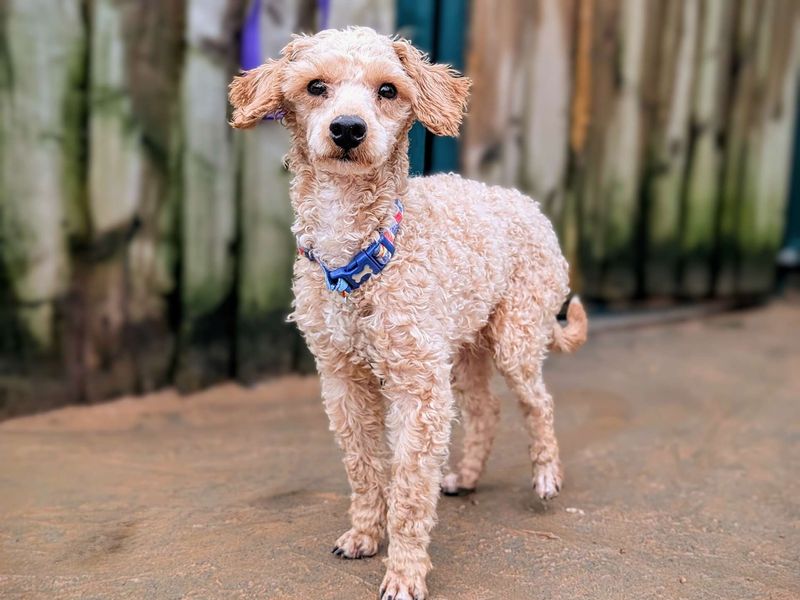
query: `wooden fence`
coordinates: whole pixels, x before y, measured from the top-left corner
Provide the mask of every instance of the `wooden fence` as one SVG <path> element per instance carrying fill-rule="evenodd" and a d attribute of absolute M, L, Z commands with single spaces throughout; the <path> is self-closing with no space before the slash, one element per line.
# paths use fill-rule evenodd
<path fill-rule="evenodd" d="M 239 34 L 253 0 L 0 0 L 0 411 L 10 414 L 72 401 L 89 401 L 122 393 L 147 391 L 171 383 L 190 390 L 232 375 L 247 381 L 268 373 L 311 368 L 303 343 L 283 319 L 290 301 L 289 276 L 295 247 L 289 231 L 288 178 L 281 165 L 288 135 L 277 123 L 242 134 L 227 127 L 226 85 L 239 65 Z M 384 0 L 329 0 L 329 25 L 366 24 L 389 34 L 398 24 L 435 57 L 464 65 L 476 84 L 460 152 L 462 169 L 468 176 L 519 187 L 538 197 L 556 223 L 574 268 L 575 288 L 599 300 L 765 293 L 772 288 L 774 255 L 782 236 L 800 67 L 800 6 L 795 0 L 474 0 L 404 1 Z M 261 0 L 262 54 L 274 57 L 292 32 L 319 28 L 322 4 L 311 0 Z M 455 143 L 428 139 L 418 129 L 414 160 L 418 169 L 453 169 Z"/>
<path fill-rule="evenodd" d="M 541 200 L 558 227 L 572 265 L 574 286 L 593 299 L 606 300 L 654 297 L 702 298 L 714 295 L 761 294 L 773 289 L 775 256 L 783 238 L 800 67 L 800 4 L 794 0 L 543 0 L 473 1 L 467 70 L 477 82 L 462 154 L 466 175 L 522 188 Z"/>

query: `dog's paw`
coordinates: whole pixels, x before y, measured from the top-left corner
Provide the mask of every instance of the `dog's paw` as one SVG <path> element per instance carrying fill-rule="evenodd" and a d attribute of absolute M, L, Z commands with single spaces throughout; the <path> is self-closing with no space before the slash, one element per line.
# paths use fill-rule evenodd
<path fill-rule="evenodd" d="M 352 559 L 356 559 L 372 557 L 377 553 L 379 541 L 372 536 L 354 529 L 350 529 L 338 539 L 332 553 L 343 558 Z"/>
<path fill-rule="evenodd" d="M 381 586 L 379 596 L 379 600 L 425 600 L 427 596 L 427 590 L 424 576 L 407 576 L 388 569 Z"/>
<path fill-rule="evenodd" d="M 442 493 L 447 496 L 463 496 L 468 495 L 474 492 L 476 488 L 469 488 L 461 486 L 458 474 L 454 473 L 450 473 L 444 477 L 441 484 Z"/>
<path fill-rule="evenodd" d="M 560 466 L 556 460 L 548 463 L 534 465 L 532 482 L 534 490 L 542 500 L 548 500 L 557 496 L 561 489 L 562 483 L 562 474 Z"/>

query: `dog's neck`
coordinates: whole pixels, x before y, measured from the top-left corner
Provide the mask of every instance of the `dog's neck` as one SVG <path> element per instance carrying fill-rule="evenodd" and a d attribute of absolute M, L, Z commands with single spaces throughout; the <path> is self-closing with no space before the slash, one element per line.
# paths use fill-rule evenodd
<path fill-rule="evenodd" d="M 315 256 L 331 269 L 346 265 L 357 252 L 367 246 L 374 238 L 376 231 L 385 226 L 394 213 L 394 200 L 406 196 L 408 171 L 407 142 L 402 143 L 384 164 L 369 173 L 356 175 L 337 175 L 317 170 L 301 151 L 293 149 L 289 155 L 289 166 L 295 174 L 291 188 L 291 196 L 295 217 L 292 230 L 302 247 L 313 249 Z"/>

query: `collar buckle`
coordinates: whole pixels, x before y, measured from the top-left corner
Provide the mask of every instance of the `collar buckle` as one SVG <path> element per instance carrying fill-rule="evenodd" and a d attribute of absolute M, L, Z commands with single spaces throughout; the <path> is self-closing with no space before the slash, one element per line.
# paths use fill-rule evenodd
<path fill-rule="evenodd" d="M 365 249 L 360 250 L 350 261 L 347 265 L 334 269 L 330 269 L 314 256 L 313 251 L 299 246 L 298 253 L 319 264 L 323 272 L 327 288 L 345 298 L 352 292 L 368 281 L 372 276 L 380 273 L 386 266 L 396 251 L 394 240 L 403 216 L 403 206 L 399 200 L 395 200 L 396 212 L 393 217 L 394 223 L 388 228 L 382 231 L 379 238 Z"/>

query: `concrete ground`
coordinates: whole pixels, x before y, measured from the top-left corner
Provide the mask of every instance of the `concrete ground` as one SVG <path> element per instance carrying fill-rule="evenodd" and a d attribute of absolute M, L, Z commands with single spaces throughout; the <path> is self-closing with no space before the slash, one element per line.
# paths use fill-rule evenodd
<path fill-rule="evenodd" d="M 504 415 L 496 446 L 479 492 L 469 498 L 442 498 L 431 550 L 435 568 L 428 579 L 432 599 L 718 598 L 798 599 L 800 590 L 800 304 L 779 303 L 757 311 L 722 315 L 688 323 L 598 334 L 575 356 L 554 356 L 545 372 L 556 400 L 558 429 L 567 479 L 561 496 L 545 506 L 530 492 L 525 433 L 516 408 L 505 391 Z M 170 392 L 91 407 L 69 408 L 0 424 L 0 598 L 249 598 L 278 599 L 375 598 L 384 572 L 379 558 L 348 562 L 329 554 L 334 541 L 347 527 L 348 486 L 322 410 L 317 380 L 293 378 L 244 389 L 229 384 L 188 398 Z"/>

